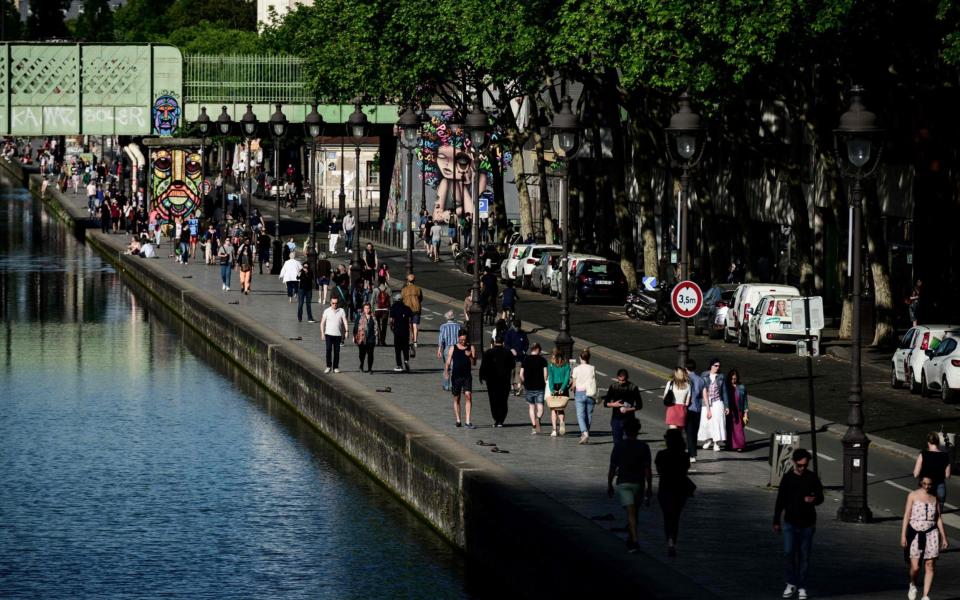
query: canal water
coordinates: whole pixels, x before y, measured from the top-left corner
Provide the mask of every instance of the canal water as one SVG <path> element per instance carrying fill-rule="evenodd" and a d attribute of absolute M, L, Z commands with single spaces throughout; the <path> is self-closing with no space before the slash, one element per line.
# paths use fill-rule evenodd
<path fill-rule="evenodd" d="M 469 597 L 462 556 L 288 409 L 268 395 L 172 318 L 149 308 L 126 287 L 111 266 L 79 243 L 22 190 L 0 181 L 0 304 L 3 344 L 0 373 L 0 598 L 266 598 Z"/>

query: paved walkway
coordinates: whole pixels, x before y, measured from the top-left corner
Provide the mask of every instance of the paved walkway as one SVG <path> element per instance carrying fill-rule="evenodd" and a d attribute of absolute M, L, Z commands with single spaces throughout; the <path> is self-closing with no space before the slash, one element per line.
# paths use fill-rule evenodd
<path fill-rule="evenodd" d="M 614 536 L 625 537 L 623 510 L 605 494 L 605 478 L 611 445 L 606 409 L 596 409 L 593 442 L 585 447 L 577 444 L 578 431 L 573 413 L 566 437 L 531 436 L 524 401 L 512 397 L 506 428 L 493 429 L 485 392 L 475 375 L 476 398 L 473 419 L 479 429 L 454 428 L 450 397 L 440 389 L 440 363 L 436 357 L 436 335 L 451 299 L 426 292 L 420 347 L 409 374 L 393 374 L 393 347 L 378 348 L 374 374 L 359 373 L 355 346 L 345 345 L 341 360 L 342 374 L 328 376 L 352 378 L 374 389 L 392 389 L 380 394 L 464 446 L 505 467 L 554 498 L 566 504 Z M 766 487 L 769 476 L 767 439 L 772 430 L 805 430 L 786 413 L 765 412 L 758 401 L 751 424 L 748 451 L 739 453 L 700 451 L 700 459 L 691 474 L 699 489 L 683 514 L 677 558 L 667 559 L 663 540 L 661 515 L 655 504 L 640 511 L 641 551 L 636 560 L 669 563 L 726 598 L 778 598 L 783 588 L 780 538 L 770 531 L 774 491 Z M 898 541 L 904 490 L 912 488 L 909 459 L 875 450 L 871 455 L 871 505 L 879 522 L 868 525 L 843 524 L 833 519 L 840 500 L 839 441 L 837 435 L 820 435 L 820 471 L 828 488 L 827 499 L 819 511 L 819 528 L 815 538 L 809 589 L 812 597 L 903 598 L 907 580 Z M 296 304 L 288 304 L 283 284 L 273 275 L 253 273 L 252 296 L 241 296 L 236 272 L 231 292 L 220 291 L 219 268 L 195 262 L 183 267 L 167 257 L 172 247 L 163 244 L 155 268 L 182 276 L 185 284 L 301 344 L 323 360 L 318 324 L 297 323 Z M 601 381 L 609 382 L 618 368 L 627 367 L 644 392 L 645 408 L 639 414 L 644 430 L 641 437 L 656 450 L 662 447 L 663 417 L 659 394 L 667 369 L 597 346 L 594 360 Z M 960 596 L 960 574 L 955 553 L 948 552 L 940 562 L 933 598 Z M 75 214 L 85 214 L 85 199 L 68 193 L 65 199 Z M 530 338 L 550 349 L 553 335 L 548 332 Z M 402 257 L 383 252 L 398 274 L 402 269 Z M 571 576 L 612 577 L 605 573 L 575 574 L 575 557 L 570 558 Z M 122 235 L 104 236 L 117 248 L 130 239 Z M 960 517 L 951 514 L 948 535 L 956 535 Z M 477 445 L 482 439 L 510 453 L 492 453 L 489 447 Z M 960 488 L 951 485 L 950 496 L 960 499 Z"/>

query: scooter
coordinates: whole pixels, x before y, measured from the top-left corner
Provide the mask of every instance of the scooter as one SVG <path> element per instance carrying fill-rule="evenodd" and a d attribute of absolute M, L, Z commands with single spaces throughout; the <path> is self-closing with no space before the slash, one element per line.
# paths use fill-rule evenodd
<path fill-rule="evenodd" d="M 626 314 L 632 319 L 641 320 L 648 320 L 653 318 L 656 312 L 657 300 L 654 292 L 637 289 L 627 295 L 624 306 Z"/>

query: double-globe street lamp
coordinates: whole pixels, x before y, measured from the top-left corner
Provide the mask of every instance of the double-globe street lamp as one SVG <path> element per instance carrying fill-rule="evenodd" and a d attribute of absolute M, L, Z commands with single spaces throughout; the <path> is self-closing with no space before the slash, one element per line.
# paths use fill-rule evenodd
<path fill-rule="evenodd" d="M 402 111 L 397 124 L 401 134 L 401 145 L 406 152 L 406 180 L 404 184 L 403 192 L 407 215 L 406 231 L 406 269 L 408 274 L 412 274 L 414 270 L 413 261 L 413 247 L 414 243 L 413 226 L 413 149 L 417 146 L 420 121 L 412 105 Z"/>
<path fill-rule="evenodd" d="M 465 128 L 471 143 L 473 155 L 472 186 L 473 208 L 471 223 L 472 250 L 474 258 L 474 283 L 471 293 L 471 306 L 469 312 L 469 327 L 470 339 L 475 348 L 482 351 L 483 347 L 483 333 L 482 324 L 483 312 L 480 303 L 480 284 L 482 263 L 480 258 L 479 225 L 479 206 L 480 202 L 479 171 L 484 150 L 487 144 L 490 128 L 489 117 L 480 104 L 483 101 L 479 98 L 473 109 L 465 118 Z"/>
<path fill-rule="evenodd" d="M 359 98 L 354 103 L 355 109 L 346 122 L 349 133 L 354 140 L 355 148 L 355 212 L 353 236 L 352 242 L 353 248 L 353 256 L 351 266 L 351 286 L 355 287 L 362 276 L 363 264 L 361 260 L 360 241 L 360 178 L 361 172 L 360 165 L 361 145 L 366 135 L 368 126 L 368 119 L 361 107 L 361 102 Z"/>
<path fill-rule="evenodd" d="M 258 125 L 258 120 L 255 114 L 252 110 L 252 104 L 247 104 L 245 113 L 241 118 L 241 127 L 245 138 L 246 152 L 246 168 L 247 206 L 249 211 L 253 211 L 253 192 L 251 160 L 252 148 L 252 140 L 257 131 Z"/>
<path fill-rule="evenodd" d="M 279 182 L 279 164 L 280 144 L 287 131 L 288 121 L 281 109 L 281 103 L 277 103 L 275 112 L 269 119 L 270 130 L 274 140 L 274 177 L 271 192 L 276 194 L 276 219 L 274 231 L 273 252 L 271 264 L 271 274 L 279 274 L 281 270 L 282 241 L 280 235 L 280 191 L 277 186 Z"/>
<path fill-rule="evenodd" d="M 321 134 L 324 126 L 324 121 L 318 110 L 318 104 L 313 102 L 311 112 L 305 117 L 304 126 L 304 131 L 307 138 L 310 151 L 309 169 L 310 197 L 311 198 L 309 235 L 310 239 L 309 249 L 307 251 L 307 259 L 312 273 L 316 273 L 317 252 L 315 227 L 317 198 L 316 193 L 316 169 L 315 169 L 317 141 Z"/>
<path fill-rule="evenodd" d="M 851 381 L 848 398 L 849 410 L 847 418 L 848 428 L 842 439 L 843 455 L 843 497 L 837 518 L 846 522 L 869 522 L 872 517 L 867 500 L 868 447 L 870 442 L 863 429 L 864 424 L 861 373 L 861 295 L 862 243 L 861 239 L 862 219 L 862 179 L 873 175 L 878 167 L 882 147 L 879 142 L 884 130 L 878 127 L 876 115 L 865 108 L 861 100 L 862 88 L 854 87 L 851 91 L 850 107 L 840 118 L 839 126 L 834 132 L 836 159 L 842 175 L 853 181 L 850 196 L 851 217 L 850 230 L 851 257 L 848 274 L 851 280 L 853 332 L 851 347 Z"/>
<path fill-rule="evenodd" d="M 205 144 L 206 138 L 212 129 L 212 122 L 207 113 L 207 108 L 203 106 L 199 115 L 195 122 L 201 135 L 200 153 L 201 159 L 201 198 L 205 201 L 207 196 L 206 183 L 206 165 Z M 206 210 L 205 202 L 202 201 L 204 212 Z"/>
<path fill-rule="evenodd" d="M 572 358 L 574 341 L 570 334 L 569 311 L 569 272 L 568 265 L 569 191 L 568 187 L 569 181 L 568 162 L 576 153 L 580 145 L 580 124 L 576 114 L 572 111 L 572 99 L 564 96 L 560 111 L 555 114 L 550 126 L 553 149 L 563 166 L 560 175 L 560 223 L 562 252 L 561 267 L 562 276 L 560 320 L 559 330 L 554 343 L 566 359 Z"/>
<path fill-rule="evenodd" d="M 223 220 L 226 224 L 227 205 L 226 194 L 226 181 L 223 177 L 225 166 L 225 137 L 230 135 L 233 123 L 226 106 L 222 106 L 222 112 L 218 117 L 216 123 L 218 132 L 220 136 L 220 176 L 222 181 L 221 190 L 221 198 L 223 214 Z"/>
<path fill-rule="evenodd" d="M 689 278 L 688 231 L 689 171 L 698 164 L 703 155 L 706 140 L 705 130 L 701 125 L 700 115 L 692 111 L 688 94 L 684 93 L 680 96 L 678 112 L 671 117 L 669 127 L 665 128 L 667 149 L 670 160 L 681 167 L 681 187 L 679 227 L 680 262 L 680 280 L 685 281 Z M 678 348 L 678 366 L 684 369 L 689 353 L 688 319 L 681 318 Z"/>

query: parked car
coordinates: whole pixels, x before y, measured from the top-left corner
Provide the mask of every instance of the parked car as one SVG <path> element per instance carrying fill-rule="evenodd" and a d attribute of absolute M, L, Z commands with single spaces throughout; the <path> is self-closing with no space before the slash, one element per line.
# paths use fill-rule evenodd
<path fill-rule="evenodd" d="M 531 272 L 530 281 L 530 288 L 543 293 L 548 293 L 550 289 L 550 279 L 554 271 L 558 266 L 561 259 L 560 253 L 544 253 L 538 263 Z"/>
<path fill-rule="evenodd" d="M 792 301 L 798 295 L 780 295 L 764 296 L 752 311 L 752 315 L 748 323 L 748 347 L 755 347 L 761 352 L 765 352 L 775 345 L 785 345 L 794 347 L 797 342 L 806 338 L 806 331 L 802 323 L 792 323 Z M 810 334 L 814 339 L 817 354 L 819 354 L 819 344 L 821 333 L 819 329 L 811 329 Z"/>
<path fill-rule="evenodd" d="M 939 391 L 943 401 L 948 402 L 960 392 L 960 330 L 954 330 L 946 333 L 936 350 L 926 350 L 928 360 L 923 364 L 921 376 L 921 396 L 932 395 L 934 391 Z"/>
<path fill-rule="evenodd" d="M 501 279 L 504 281 L 511 280 L 515 280 L 517 276 L 517 268 L 520 260 L 529 245 L 527 244 L 515 244 L 509 248 L 501 264 Z"/>
<path fill-rule="evenodd" d="M 596 255 L 578 254 L 568 254 L 569 269 L 568 270 L 568 280 L 572 277 L 572 273 L 574 273 L 577 266 L 581 261 L 587 261 L 606 262 L 605 258 Z M 551 274 L 550 287 L 550 295 L 560 296 L 562 274 L 562 270 L 558 268 Z"/>
<path fill-rule="evenodd" d="M 539 262 L 540 258 L 545 254 L 562 251 L 561 246 L 540 244 L 534 244 L 527 247 L 525 251 L 521 254 L 516 268 L 515 285 L 524 289 L 529 289 L 532 271 Z"/>
<path fill-rule="evenodd" d="M 750 309 L 756 306 L 761 297 L 768 295 L 785 295 L 800 296 L 797 288 L 793 286 L 777 284 L 758 284 L 752 283 L 739 285 L 734 295 L 733 306 L 727 313 L 723 336 L 724 342 L 732 342 L 736 341 L 742 346 L 747 346 L 747 323 L 750 317 Z"/>
<path fill-rule="evenodd" d="M 958 325 L 919 325 L 908 330 L 901 339 L 899 346 L 891 359 L 891 386 L 897 388 L 906 383 L 912 393 L 919 393 L 921 389 L 922 368 L 928 358 L 926 350 L 936 350 L 947 331 L 960 329 Z"/>
<path fill-rule="evenodd" d="M 717 327 L 717 311 L 731 305 L 737 286 L 736 284 L 718 284 L 708 289 L 704 295 L 703 306 L 694 321 L 694 331 L 696 335 L 702 335 L 706 332 L 711 338 L 722 336 L 723 324 L 722 320 Z"/>
<path fill-rule="evenodd" d="M 618 303 L 623 303 L 627 293 L 627 282 L 618 262 L 610 261 L 598 262 L 586 260 L 580 262 L 575 269 L 574 285 L 572 297 L 576 305 L 587 301 L 599 299 L 611 300 Z"/>

